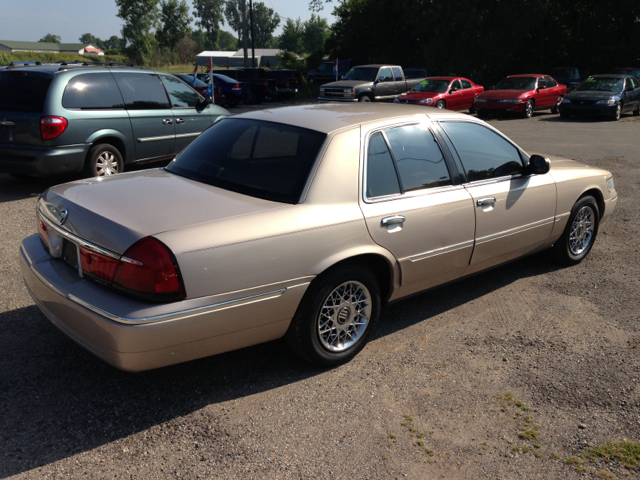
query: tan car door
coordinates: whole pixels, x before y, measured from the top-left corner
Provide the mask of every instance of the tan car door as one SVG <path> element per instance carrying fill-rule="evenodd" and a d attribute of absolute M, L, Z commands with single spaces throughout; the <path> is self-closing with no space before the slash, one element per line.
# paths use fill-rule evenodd
<path fill-rule="evenodd" d="M 556 185 L 550 174 L 540 175 L 523 175 L 522 154 L 518 148 L 496 131 L 479 123 L 449 121 L 440 123 L 451 141 L 467 177 L 466 189 L 473 198 L 476 220 L 475 245 L 468 273 L 472 273 L 539 249 L 550 237 L 553 226 L 556 208 Z"/>
<path fill-rule="evenodd" d="M 366 133 L 364 144 L 364 174 L 361 207 L 370 233 L 374 241 L 390 251 L 398 260 L 401 271 L 401 284 L 400 295 L 406 295 L 462 276 L 468 267 L 473 245 L 475 227 L 474 208 L 470 195 L 460 183 L 455 165 L 450 154 L 444 155 L 427 123 L 418 124 L 414 123 Z"/>

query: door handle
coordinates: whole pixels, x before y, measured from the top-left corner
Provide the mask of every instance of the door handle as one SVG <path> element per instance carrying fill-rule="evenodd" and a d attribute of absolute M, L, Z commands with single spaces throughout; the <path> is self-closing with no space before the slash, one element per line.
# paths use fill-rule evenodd
<path fill-rule="evenodd" d="M 173 120 L 169 118 L 167 118 L 162 120 L 162 123 L 166 125 L 171 125 L 173 124 Z"/>
<path fill-rule="evenodd" d="M 176 124 L 184 124 L 185 122 L 184 118 L 180 118 L 176 119 Z"/>
<path fill-rule="evenodd" d="M 382 226 L 387 226 L 394 225 L 403 224 L 405 220 L 404 216 L 397 215 L 395 216 L 383 218 L 381 222 Z"/>
<path fill-rule="evenodd" d="M 477 204 L 478 206 L 482 206 L 486 205 L 493 204 L 496 202 L 496 198 L 492 197 L 485 197 L 487 198 L 482 198 L 477 200 Z"/>

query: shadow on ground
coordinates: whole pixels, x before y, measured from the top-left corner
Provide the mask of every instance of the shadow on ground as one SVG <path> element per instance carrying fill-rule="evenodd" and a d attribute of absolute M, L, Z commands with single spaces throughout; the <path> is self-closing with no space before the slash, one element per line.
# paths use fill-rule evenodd
<path fill-rule="evenodd" d="M 34 305 L 0 314 L 0 477 L 10 476 L 66 458 L 193 412 L 206 406 L 267 391 L 316 376 L 322 377 L 326 371 L 309 365 L 290 352 L 283 340 L 276 341 L 179 365 L 136 374 L 122 372 L 107 365 L 69 340 L 44 317 Z M 390 335 L 473 300 L 522 278 L 546 274 L 559 268 L 537 255 L 482 274 L 387 306 L 374 338 Z M 366 348 L 360 355 L 367 355 Z"/>

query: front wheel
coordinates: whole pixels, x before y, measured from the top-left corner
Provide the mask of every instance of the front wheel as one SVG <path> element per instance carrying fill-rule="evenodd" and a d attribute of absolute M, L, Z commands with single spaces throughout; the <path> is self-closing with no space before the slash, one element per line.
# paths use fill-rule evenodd
<path fill-rule="evenodd" d="M 122 156 L 118 149 L 109 144 L 98 144 L 90 149 L 87 158 L 85 162 L 84 171 L 85 176 L 92 177 L 102 177 L 112 175 L 123 172 L 123 161 Z"/>
<path fill-rule="evenodd" d="M 614 113 L 613 118 L 614 121 L 618 121 L 621 117 L 622 113 L 622 105 L 620 102 L 616 105 L 616 109 Z"/>
<path fill-rule="evenodd" d="M 595 241 L 598 232 L 599 220 L 599 210 L 596 200 L 591 196 L 584 196 L 578 200 L 572 209 L 569 217 L 568 222 L 562 235 L 553 247 L 552 251 L 553 255 L 558 262 L 565 265 L 574 265 L 580 263 L 589 253 Z"/>
<path fill-rule="evenodd" d="M 330 366 L 342 364 L 350 360 L 364 347 L 379 316 L 381 307 L 380 290 L 376 278 L 369 269 L 360 265 L 346 265 L 326 272 L 314 280 L 302 300 L 290 325 L 285 337 L 293 351 L 313 364 L 321 366 Z"/>
<path fill-rule="evenodd" d="M 358 99 L 359 102 L 371 102 L 371 98 L 367 95 L 361 95 Z"/>
<path fill-rule="evenodd" d="M 443 100 L 439 100 L 436 104 L 436 108 L 441 109 L 446 109 L 446 102 Z"/>
<path fill-rule="evenodd" d="M 526 104 L 524 109 L 522 113 L 523 118 L 531 118 L 533 115 L 534 108 L 534 104 L 533 100 L 529 100 Z"/>
<path fill-rule="evenodd" d="M 553 114 L 557 114 L 559 111 L 559 107 L 563 99 L 563 96 L 559 96 L 558 98 L 555 106 L 551 108 L 551 113 Z"/>

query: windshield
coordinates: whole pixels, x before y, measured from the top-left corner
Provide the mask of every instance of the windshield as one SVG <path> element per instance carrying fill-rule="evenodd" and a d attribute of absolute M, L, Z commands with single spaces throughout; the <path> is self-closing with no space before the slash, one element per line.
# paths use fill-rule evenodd
<path fill-rule="evenodd" d="M 608 77 L 590 77 L 579 85 L 576 89 L 578 91 L 589 91 L 616 92 L 621 92 L 624 85 L 624 78 Z"/>
<path fill-rule="evenodd" d="M 552 68 L 550 71 L 550 75 L 555 78 L 560 78 L 579 79 L 579 74 L 577 68 Z"/>
<path fill-rule="evenodd" d="M 372 82 L 376 80 L 379 68 L 375 67 L 355 67 L 350 70 L 343 78 L 343 80 L 357 80 L 368 81 Z"/>
<path fill-rule="evenodd" d="M 428 92 L 439 93 L 446 92 L 448 88 L 450 81 L 448 80 L 424 80 L 413 88 L 413 91 L 420 92 Z"/>
<path fill-rule="evenodd" d="M 534 90 L 536 83 L 536 77 L 507 77 L 498 83 L 495 87 L 496 90 Z"/>
<path fill-rule="evenodd" d="M 232 118 L 225 118 L 209 128 L 196 139 L 169 164 L 167 170 L 203 183 L 244 194 L 268 200 L 293 204 L 298 203 L 315 159 L 326 137 L 323 133 L 292 126 L 269 122 Z"/>

